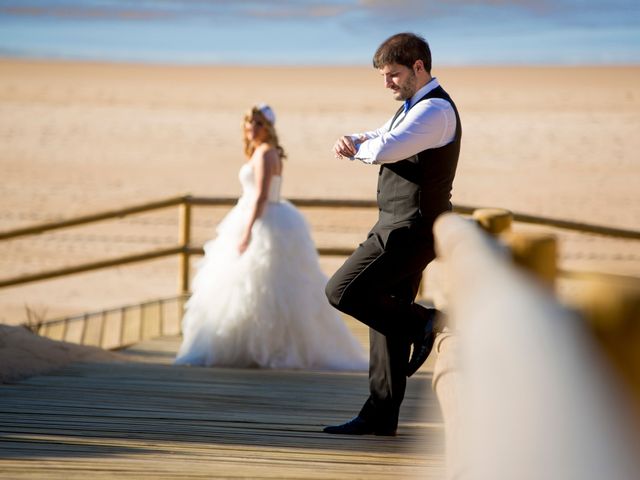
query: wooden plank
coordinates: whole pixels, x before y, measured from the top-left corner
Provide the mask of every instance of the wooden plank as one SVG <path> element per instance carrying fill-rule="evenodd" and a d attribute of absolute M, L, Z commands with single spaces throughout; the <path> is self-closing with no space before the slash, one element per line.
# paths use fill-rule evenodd
<path fill-rule="evenodd" d="M 93 314 L 90 314 L 86 316 L 84 329 L 82 343 L 86 345 L 96 346 L 100 346 L 101 336 L 103 329 L 103 317 L 102 313 L 97 313 Z"/>
<path fill-rule="evenodd" d="M 122 313 L 123 317 L 123 326 L 122 339 L 123 345 L 130 345 L 141 340 L 142 322 L 140 306 L 132 306 L 124 309 Z"/>
<path fill-rule="evenodd" d="M 107 349 L 113 349 L 121 346 L 120 340 L 121 336 L 122 321 L 121 320 L 121 314 L 120 310 L 106 311 L 103 317 L 104 325 L 104 334 L 102 340 L 102 348 Z"/>
<path fill-rule="evenodd" d="M 153 302 L 141 305 L 142 313 L 141 311 L 142 321 L 142 338 L 145 339 L 157 337 L 161 335 L 161 311 L 159 302 Z"/>
<path fill-rule="evenodd" d="M 70 318 L 67 323 L 67 328 L 65 336 L 65 341 L 73 343 L 81 344 L 84 327 L 84 317 L 78 317 L 74 318 Z"/>
<path fill-rule="evenodd" d="M 144 361 L 112 363 L 77 363 L 55 372 L 0 387 L 0 478 L 203 478 L 306 479 L 399 478 L 442 478 L 444 471 L 443 428 L 435 397 L 430 388 L 431 372 L 422 370 L 410 380 L 401 417 L 399 434 L 396 438 L 370 436 L 356 437 L 327 435 L 321 432 L 323 425 L 348 419 L 357 411 L 367 390 L 367 375 L 363 372 L 337 372 L 184 367 L 171 365 L 180 339 L 173 337 L 146 342 L 131 349 L 124 357 Z"/>
<path fill-rule="evenodd" d="M 180 334 L 181 328 L 181 323 L 183 312 L 183 306 L 184 300 L 180 296 L 179 298 L 168 300 L 162 302 L 162 322 L 163 320 L 162 329 L 163 335 L 176 335 Z"/>
<path fill-rule="evenodd" d="M 63 340 L 65 328 L 64 324 L 61 323 L 53 325 L 45 325 L 44 337 L 45 336 L 54 340 Z"/>

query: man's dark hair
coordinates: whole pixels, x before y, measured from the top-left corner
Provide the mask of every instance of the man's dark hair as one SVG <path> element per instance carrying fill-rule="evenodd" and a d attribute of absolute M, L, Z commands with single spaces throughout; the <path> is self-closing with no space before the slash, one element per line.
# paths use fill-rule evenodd
<path fill-rule="evenodd" d="M 409 68 L 413 68 L 414 63 L 418 60 L 422 60 L 426 72 L 431 73 L 431 54 L 429 46 L 425 39 L 413 33 L 399 33 L 390 37 L 381 44 L 373 56 L 373 64 L 374 68 L 378 69 L 382 68 L 386 65 L 395 64 L 403 65 Z"/>

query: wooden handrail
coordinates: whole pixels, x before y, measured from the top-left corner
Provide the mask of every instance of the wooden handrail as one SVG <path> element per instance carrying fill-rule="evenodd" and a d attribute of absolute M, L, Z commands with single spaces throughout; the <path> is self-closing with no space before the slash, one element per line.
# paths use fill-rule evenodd
<path fill-rule="evenodd" d="M 566 279 L 575 280 L 601 280 L 619 283 L 623 283 L 640 284 L 640 278 L 628 275 L 614 274 L 602 272 L 586 271 L 576 271 L 559 269 L 557 272 L 558 276 Z"/>
<path fill-rule="evenodd" d="M 179 292 L 184 295 L 189 289 L 190 266 L 189 255 L 203 253 L 202 248 L 190 246 L 191 232 L 191 206 L 231 206 L 237 203 L 237 197 L 202 197 L 183 195 L 114 210 L 111 210 L 64 220 L 25 227 L 0 233 L 0 241 L 82 225 L 175 206 L 181 206 L 181 221 L 179 246 L 141 253 L 43 272 L 4 279 L 0 279 L 0 288 L 12 286 L 120 265 L 139 262 L 176 254 L 181 254 L 179 285 Z M 533 216 L 524 214 L 513 213 L 513 220 L 518 221 L 629 239 L 640 239 L 640 232 L 601 226 Z M 375 200 L 342 199 L 289 198 L 294 205 L 304 208 L 376 208 Z M 319 247 L 318 251 L 319 255 L 330 255 L 343 256 L 350 255 L 353 249 L 341 247 Z M 477 207 L 455 205 L 454 212 L 462 214 L 472 214 Z M 576 278 L 582 274 L 578 272 L 562 272 L 564 276 Z M 622 277 L 608 274 L 612 277 Z"/>
<path fill-rule="evenodd" d="M 640 240 L 640 231 L 590 224 L 580 222 L 576 222 L 558 219 L 548 218 L 513 212 L 513 217 L 514 221 L 524 223 L 546 226 L 585 233 L 591 233 L 625 239 Z"/>
<path fill-rule="evenodd" d="M 40 234 L 48 231 L 60 229 L 122 217 L 138 213 L 176 206 L 183 203 L 188 200 L 188 196 L 180 196 L 129 207 L 113 210 L 106 211 L 65 220 L 50 222 L 3 232 L 0 232 L 0 240 L 5 240 L 28 235 Z"/>
<path fill-rule="evenodd" d="M 377 208 L 377 204 L 375 200 L 348 199 L 328 199 L 306 198 L 288 198 L 287 200 L 298 207 L 307 208 L 372 208 Z M 193 205 L 206 206 L 234 205 L 237 201 L 237 198 L 225 197 L 188 197 L 188 202 Z"/>
<path fill-rule="evenodd" d="M 337 247 L 317 247 L 318 255 L 325 256 L 349 256 L 354 250 L 353 248 Z M 202 247 L 192 247 L 187 247 L 186 252 L 190 255 L 203 255 L 204 251 Z"/>
<path fill-rule="evenodd" d="M 48 231 L 76 226 L 130 215 L 185 204 L 201 206 L 233 206 L 237 201 L 237 197 L 199 197 L 188 195 L 183 195 L 124 208 L 102 212 L 54 222 L 50 222 L 12 230 L 0 232 L 0 241 L 22 236 L 38 234 Z M 513 220 L 519 222 L 547 226 L 587 233 L 591 233 L 627 239 L 640 239 L 640 231 L 570 221 L 543 217 L 513 212 Z M 377 208 L 376 200 L 339 199 L 289 198 L 290 202 L 299 207 L 308 208 Z M 453 212 L 466 215 L 472 213 L 480 207 L 455 204 Z"/>
<path fill-rule="evenodd" d="M 68 267 L 10 278 L 0 280 L 0 288 L 20 285 L 22 284 L 65 276 L 73 274 L 97 270 L 110 267 L 140 262 L 183 253 L 184 249 L 181 245 L 173 247 L 130 255 Z"/>

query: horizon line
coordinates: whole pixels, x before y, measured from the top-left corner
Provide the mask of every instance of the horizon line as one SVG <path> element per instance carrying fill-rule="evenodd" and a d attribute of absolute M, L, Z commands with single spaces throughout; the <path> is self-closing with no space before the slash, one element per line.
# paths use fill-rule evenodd
<path fill-rule="evenodd" d="M 367 68 L 374 69 L 372 65 L 366 63 L 318 62 L 312 63 L 248 62 L 184 61 L 127 59 L 93 58 L 81 58 L 69 56 L 12 55 L 0 51 L 0 61 L 14 61 L 64 63 L 138 66 L 161 67 L 177 67 L 192 68 L 196 67 L 245 68 Z M 623 67 L 627 68 L 640 67 L 640 62 L 595 62 L 591 63 L 573 62 L 490 62 L 486 63 L 478 62 L 444 62 L 434 66 L 433 70 L 440 68 L 500 68 L 509 67 L 564 68 L 618 68 Z"/>

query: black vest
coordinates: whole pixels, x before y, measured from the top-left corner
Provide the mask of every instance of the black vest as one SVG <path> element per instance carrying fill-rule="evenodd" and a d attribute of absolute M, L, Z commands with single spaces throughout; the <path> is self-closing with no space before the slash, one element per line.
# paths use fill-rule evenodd
<path fill-rule="evenodd" d="M 439 98 L 448 101 L 454 109 L 456 120 L 456 132 L 453 141 L 443 147 L 424 150 L 406 159 L 396 162 L 381 165 L 379 174 L 377 200 L 379 211 L 379 218 L 372 230 L 382 234 L 385 241 L 389 231 L 400 227 L 411 226 L 419 229 L 430 235 L 433 222 L 441 213 L 451 210 L 451 192 L 459 155 L 461 139 L 461 125 L 457 108 L 447 93 L 439 85 L 423 97 L 418 102 L 433 98 Z M 402 111 L 401 107 L 394 117 L 394 122 Z"/>

